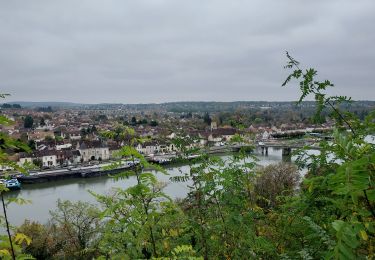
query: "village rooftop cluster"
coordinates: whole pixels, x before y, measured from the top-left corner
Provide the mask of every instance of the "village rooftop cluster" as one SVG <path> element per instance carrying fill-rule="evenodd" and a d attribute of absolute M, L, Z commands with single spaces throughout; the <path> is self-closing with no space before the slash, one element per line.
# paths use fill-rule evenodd
<path fill-rule="evenodd" d="M 270 116 L 269 121 L 264 115 L 272 114 L 272 107 L 259 107 L 256 111 L 258 117 L 253 120 L 246 118 L 242 120 L 241 115 L 252 111 L 218 112 L 172 112 L 161 108 L 157 110 L 145 108 L 141 110 L 114 107 L 102 108 L 58 108 L 46 107 L 26 108 L 16 105 L 3 105 L 0 112 L 15 123 L 1 126 L 1 131 L 16 139 L 22 140 L 29 145 L 33 151 L 28 153 L 22 152 L 14 153 L 11 158 L 20 164 L 32 163 L 42 169 L 62 167 L 67 167 L 71 165 L 83 165 L 99 163 L 117 158 L 116 154 L 122 146 L 128 144 L 126 138 L 104 138 L 101 133 L 105 131 L 121 132 L 124 127 L 131 127 L 135 130 L 136 136 L 146 138 L 146 142 L 133 144 L 138 151 L 147 156 L 170 154 L 176 153 L 177 148 L 172 140 L 179 138 L 193 140 L 189 145 L 199 148 L 227 145 L 236 134 L 242 136 L 244 141 L 248 143 L 282 136 L 289 132 L 304 133 L 313 129 L 330 129 L 333 123 L 329 122 L 318 124 L 294 120 L 288 122 L 276 121 Z M 284 113 L 290 113 L 289 109 Z"/>

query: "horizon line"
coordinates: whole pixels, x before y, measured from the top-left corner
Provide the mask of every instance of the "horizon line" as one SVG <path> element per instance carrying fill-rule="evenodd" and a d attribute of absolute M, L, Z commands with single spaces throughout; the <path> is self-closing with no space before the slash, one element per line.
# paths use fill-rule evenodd
<path fill-rule="evenodd" d="M 175 103 L 230 103 L 253 102 L 262 102 L 267 103 L 278 102 L 282 103 L 293 102 L 297 103 L 299 101 L 297 100 L 244 100 L 222 101 L 212 101 L 206 100 L 194 101 L 190 100 L 180 101 L 171 101 L 157 102 L 135 103 L 126 103 L 112 102 L 114 103 L 108 102 L 87 103 L 83 102 L 65 101 L 35 101 L 15 100 L 17 101 L 1 102 L 1 104 L 6 104 L 29 103 L 63 103 L 81 105 L 105 105 L 103 104 L 113 105 L 157 105 Z M 375 100 L 368 100 L 365 99 L 361 100 L 351 100 L 351 102 L 375 102 Z M 301 102 L 315 102 L 315 100 L 305 100 Z"/>

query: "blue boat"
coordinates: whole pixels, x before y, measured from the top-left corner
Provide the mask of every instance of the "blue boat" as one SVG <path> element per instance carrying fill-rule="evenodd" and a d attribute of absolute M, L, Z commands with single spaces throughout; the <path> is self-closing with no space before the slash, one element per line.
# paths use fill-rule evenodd
<path fill-rule="evenodd" d="M 21 189 L 21 183 L 16 179 L 9 179 L 11 180 L 6 180 L 5 183 L 6 188 L 8 188 L 10 190 L 16 190 Z"/>

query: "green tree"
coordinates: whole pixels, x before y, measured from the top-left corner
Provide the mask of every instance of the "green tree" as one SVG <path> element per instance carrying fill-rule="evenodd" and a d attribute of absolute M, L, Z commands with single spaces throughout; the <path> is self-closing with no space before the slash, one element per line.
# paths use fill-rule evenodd
<path fill-rule="evenodd" d="M 91 129 L 91 133 L 97 133 L 98 131 L 95 125 L 93 125 Z"/>
<path fill-rule="evenodd" d="M 27 115 L 24 119 L 24 127 L 27 128 L 31 128 L 33 127 L 34 121 L 32 117 L 33 116 Z"/>
<path fill-rule="evenodd" d="M 84 138 L 88 135 L 88 134 L 87 130 L 85 128 L 81 128 L 80 133 L 83 139 Z"/>
<path fill-rule="evenodd" d="M 110 139 L 115 141 L 119 144 L 120 144 L 124 143 L 130 146 L 135 145 L 133 144 L 137 141 L 141 141 L 141 139 L 137 139 L 136 137 L 136 133 L 133 128 L 121 125 L 117 125 L 113 131 L 104 131 L 100 132 L 100 134 L 101 138 L 106 139 Z"/>
<path fill-rule="evenodd" d="M 63 141 L 63 137 L 59 136 L 61 135 L 56 135 L 55 137 L 55 141 L 59 142 Z"/>
<path fill-rule="evenodd" d="M 264 121 L 260 118 L 255 118 L 253 122 L 255 123 L 253 124 L 260 124 Z"/>
<path fill-rule="evenodd" d="M 205 123 L 208 125 L 210 125 L 212 120 L 211 119 L 211 118 L 208 112 L 206 112 L 203 117 L 204 124 Z"/>
<path fill-rule="evenodd" d="M 7 109 L 8 108 L 12 108 L 12 105 L 10 104 L 4 103 L 3 105 L 2 103 L 2 108 Z"/>
<path fill-rule="evenodd" d="M 42 127 L 46 125 L 45 120 L 43 117 L 40 119 L 40 124 L 39 122 L 40 126 L 42 126 Z"/>
<path fill-rule="evenodd" d="M 265 209 L 269 209 L 274 208 L 283 202 L 279 200 L 279 196 L 288 196 L 296 194 L 300 179 L 300 174 L 296 166 L 290 163 L 281 162 L 277 164 L 272 164 L 264 167 L 260 167 L 257 171 L 257 176 L 254 182 L 254 187 L 258 205 Z"/>
<path fill-rule="evenodd" d="M 3 259 L 11 259 L 22 258 L 22 256 L 26 260 L 27 256 L 21 254 L 21 246 L 23 243 L 30 244 L 30 239 L 24 234 L 12 231 L 12 227 L 10 224 L 9 219 L 7 213 L 7 207 L 10 203 L 14 203 L 23 204 L 28 202 L 21 198 L 12 199 L 8 199 L 4 198 L 4 193 L 9 192 L 5 184 L 1 182 L 0 187 L 0 194 L 3 213 L 4 215 L 0 217 L 0 223 L 2 227 L 6 232 L 7 235 L 0 235 L 0 257 Z M 25 167 L 21 167 L 15 162 L 9 159 L 9 155 L 15 152 L 22 151 L 29 152 L 30 148 L 25 144 L 10 137 L 1 131 L 0 136 L 0 165 L 3 167 L 7 167 L 13 170 L 25 173 L 26 171 Z M 9 125 L 14 123 L 6 117 L 0 114 L 0 125 Z M 9 178 L 9 174 L 6 170 L 3 178 Z M 0 93 L 0 98 L 5 98 L 6 95 Z"/>
<path fill-rule="evenodd" d="M 131 125 L 134 126 L 137 124 L 137 120 L 136 117 L 133 116 L 131 119 Z"/>
<path fill-rule="evenodd" d="M 28 146 L 29 146 L 31 150 L 36 150 L 36 142 L 33 140 L 29 140 L 28 142 Z"/>
<path fill-rule="evenodd" d="M 43 164 L 42 160 L 38 159 L 34 159 L 33 162 L 34 165 L 40 168 L 44 165 Z"/>
<path fill-rule="evenodd" d="M 98 251 L 98 236 L 101 231 L 101 223 L 98 209 L 94 206 L 85 202 L 79 202 L 73 203 L 69 201 L 59 201 L 57 203 L 57 210 L 51 212 L 51 223 L 56 226 L 59 233 L 59 240 L 64 241 L 64 245 L 60 252 L 64 257 L 80 259 L 91 259 Z"/>
<path fill-rule="evenodd" d="M 189 192 L 187 197 L 181 202 L 181 206 L 184 210 L 190 229 L 191 243 L 194 249 L 206 259 L 218 259 L 259 258 L 270 258 L 276 255 L 270 240 L 258 233 L 257 227 L 264 216 L 262 209 L 256 206 L 253 184 L 256 176 L 254 157 L 248 157 L 247 152 L 242 151 L 225 161 L 219 158 L 208 156 L 204 154 L 189 164 L 189 170 L 179 176 L 171 177 L 172 182 L 189 182 Z M 186 157 L 192 151 L 185 148 L 184 153 Z M 188 147 L 185 143 L 181 147 Z"/>
<path fill-rule="evenodd" d="M 59 242 L 55 240 L 51 236 L 54 231 L 53 229 L 39 223 L 26 220 L 20 227 L 18 227 L 17 231 L 26 235 L 31 239 L 32 243 L 24 245 L 23 251 L 33 256 L 37 259 L 51 259 L 54 254 L 57 247 L 56 244 Z"/>
<path fill-rule="evenodd" d="M 151 126 L 153 127 L 158 126 L 158 122 L 156 120 L 152 120 L 150 123 L 150 127 Z"/>
<path fill-rule="evenodd" d="M 117 189 L 113 195 L 109 196 L 105 196 L 93 193 L 104 209 L 102 214 L 103 218 L 108 220 L 101 244 L 101 251 L 106 255 L 114 258 L 120 256 L 126 257 L 131 259 L 156 257 L 165 255 L 165 251 L 169 251 L 173 248 L 174 242 L 173 238 L 178 230 L 171 231 L 173 223 L 181 221 L 182 217 L 180 211 L 166 194 L 162 191 L 164 184 L 157 181 L 154 173 L 142 170 L 152 168 L 161 172 L 166 172 L 162 168 L 149 164 L 141 154 L 133 147 L 134 143 L 142 141 L 135 134 L 134 130 L 127 128 L 122 135 L 130 137 L 129 145 L 121 148 L 119 155 L 124 158 L 128 158 L 134 167 L 133 170 L 127 171 L 117 176 L 117 180 L 132 177 L 136 179 L 136 184 L 126 189 Z M 118 135 L 116 133 L 106 132 L 105 135 L 109 137 Z M 119 166 L 119 163 L 115 163 L 108 168 L 115 168 Z"/>
<path fill-rule="evenodd" d="M 53 137 L 49 135 L 45 136 L 44 140 L 47 142 L 54 142 L 56 139 Z"/>
<path fill-rule="evenodd" d="M 92 259 L 99 255 L 98 243 L 101 236 L 103 224 L 100 218 L 99 209 L 93 205 L 85 202 L 77 202 L 63 201 L 59 200 L 57 203 L 57 209 L 50 212 L 51 216 L 49 222 L 43 225 L 36 222 L 25 221 L 17 230 L 26 235 L 32 239 L 32 243 L 25 246 L 24 251 L 32 255 L 38 259 Z"/>

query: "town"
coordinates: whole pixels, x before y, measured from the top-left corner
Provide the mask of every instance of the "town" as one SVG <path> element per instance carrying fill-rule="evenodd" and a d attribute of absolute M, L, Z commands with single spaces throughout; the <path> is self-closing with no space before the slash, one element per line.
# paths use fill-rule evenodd
<path fill-rule="evenodd" d="M 13 138 L 27 143 L 32 152 L 21 152 L 12 154 L 11 159 L 21 165 L 32 164 L 41 170 L 60 168 L 79 165 L 85 166 L 118 159 L 117 153 L 121 147 L 128 144 L 128 137 L 122 133 L 125 127 L 132 127 L 135 131 L 135 135 L 147 141 L 132 144 L 137 151 L 151 159 L 159 158 L 159 162 L 175 154 L 179 149 L 173 141 L 177 138 L 189 140 L 188 146 L 201 149 L 210 148 L 214 151 L 220 151 L 231 143 L 231 139 L 237 135 L 242 137 L 242 143 L 251 145 L 277 139 L 301 137 L 309 133 L 311 139 L 331 130 L 333 122 L 320 118 L 321 122 L 317 123 L 307 119 L 314 107 L 308 102 L 298 107 L 291 102 L 249 102 L 220 104 L 221 110 L 216 110 L 215 102 L 191 103 L 170 103 L 158 105 L 98 105 L 69 107 L 57 106 L 28 106 L 24 107 L 18 104 L 3 104 L 0 112 L 15 123 L 7 125 L 2 125 L 1 131 Z M 373 104 L 364 102 L 351 107 L 356 113 L 366 114 L 371 108 Z M 109 138 L 104 134 L 109 130 L 115 134 Z M 7 166 L 3 166 L 2 170 L 8 170 Z"/>

